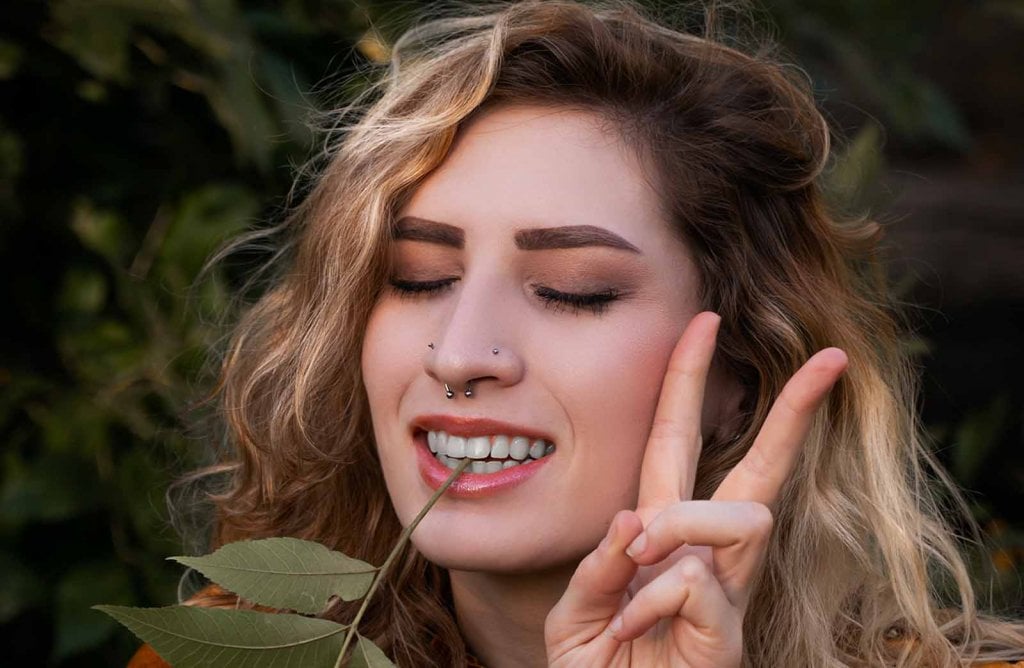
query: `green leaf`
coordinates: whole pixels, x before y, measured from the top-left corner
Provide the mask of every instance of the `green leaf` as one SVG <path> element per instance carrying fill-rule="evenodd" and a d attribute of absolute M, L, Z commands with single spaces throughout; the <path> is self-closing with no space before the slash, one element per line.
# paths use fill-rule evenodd
<path fill-rule="evenodd" d="M 192 286 L 203 265 L 210 255 L 227 239 L 236 235 L 254 220 L 259 210 L 259 200 L 254 192 L 246 188 L 217 184 L 213 184 L 188 193 L 177 206 L 158 251 L 154 270 L 161 281 L 176 290 L 184 290 Z"/>
<path fill-rule="evenodd" d="M 825 190 L 833 204 L 843 211 L 862 212 L 869 209 L 872 203 L 872 189 L 879 180 L 884 167 L 884 155 L 882 149 L 882 135 L 881 128 L 873 123 L 867 123 L 841 153 L 837 154 L 833 164 L 825 177 Z"/>
<path fill-rule="evenodd" d="M 274 614 L 243 610 L 208 609 L 184 606 L 174 606 L 149 609 L 102 605 L 94 608 L 110 615 L 155 649 L 160 656 L 176 668 L 215 666 L 219 668 L 287 666 L 313 668 L 333 666 L 341 647 L 346 627 L 330 621 L 289 614 Z"/>
<path fill-rule="evenodd" d="M 330 597 L 336 595 L 347 601 L 359 599 L 366 594 L 377 569 L 371 565 L 331 550 L 318 543 L 291 538 L 271 538 L 259 540 L 235 542 L 225 545 L 212 554 L 200 557 L 171 557 L 176 561 L 196 569 L 215 582 L 245 599 L 258 604 L 310 614 L 319 613 L 325 608 Z"/>
<path fill-rule="evenodd" d="M 243 37 L 239 34 L 231 57 L 222 60 L 218 79 L 203 86 L 202 91 L 215 115 L 231 138 L 237 157 L 252 162 L 265 173 L 270 170 L 274 139 L 279 133 L 275 117 L 268 106 L 266 97 L 253 80 L 251 68 L 251 47 L 243 42 Z"/>
<path fill-rule="evenodd" d="M 133 243 L 131 231 L 116 212 L 98 209 L 88 199 L 80 198 L 75 202 L 70 223 L 71 228 L 84 246 L 94 251 L 107 260 L 113 268 L 124 268 L 132 250 Z"/>
<path fill-rule="evenodd" d="M 57 300 L 60 310 L 65 317 L 80 315 L 93 315 L 103 308 L 107 297 L 107 283 L 101 272 L 94 268 L 83 266 L 72 266 L 66 271 L 61 292 Z"/>
<path fill-rule="evenodd" d="M 373 642 L 362 636 L 358 635 L 357 643 L 352 657 L 349 663 L 349 668 L 394 668 L 394 665 L 386 656 Z"/>

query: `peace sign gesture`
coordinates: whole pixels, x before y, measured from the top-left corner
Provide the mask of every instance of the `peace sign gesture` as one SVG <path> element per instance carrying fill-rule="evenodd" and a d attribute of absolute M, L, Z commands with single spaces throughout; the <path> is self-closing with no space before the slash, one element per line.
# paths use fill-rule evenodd
<path fill-rule="evenodd" d="M 695 474 L 701 449 L 701 416 L 706 378 L 711 364 L 720 317 L 707 311 L 693 318 L 672 352 L 643 460 L 637 510 L 618 512 L 601 544 L 580 563 L 566 590 L 546 620 L 545 635 L 549 666 L 678 666 L 691 668 L 739 666 L 742 656 L 742 623 L 753 579 L 761 565 L 772 527 L 772 510 L 794 465 L 817 409 L 847 366 L 846 354 L 834 347 L 818 352 L 799 369 L 783 388 L 750 450 L 722 482 L 709 501 L 692 501 Z"/>

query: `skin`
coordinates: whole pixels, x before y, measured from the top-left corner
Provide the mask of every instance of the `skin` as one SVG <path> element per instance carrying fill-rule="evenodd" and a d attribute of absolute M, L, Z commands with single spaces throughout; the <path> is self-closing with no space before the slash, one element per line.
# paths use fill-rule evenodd
<path fill-rule="evenodd" d="M 699 438 L 706 439 L 735 412 L 741 394 L 736 383 L 713 364 L 715 314 L 698 314 L 699 278 L 690 254 L 660 214 L 659 202 L 635 157 L 610 129 L 585 112 L 508 106 L 485 111 L 463 127 L 446 161 L 428 176 L 397 215 L 452 225 L 464 238 L 461 246 L 404 238 L 393 244 L 393 278 L 407 282 L 444 281 L 441 290 L 411 295 L 385 290 L 369 321 L 361 362 L 382 466 L 392 501 L 402 524 L 409 523 L 433 491 L 421 480 L 409 435 L 411 420 L 427 413 L 488 417 L 531 426 L 550 434 L 557 450 L 535 476 L 518 486 L 480 499 L 442 498 L 413 534 L 413 543 L 428 558 L 449 570 L 458 621 L 473 650 L 488 666 L 587 665 L 729 665 L 738 663 L 743 606 L 770 530 L 770 507 L 796 456 L 800 431 L 846 363 L 841 351 L 822 351 L 796 377 L 795 402 L 764 428 L 773 434 L 725 481 L 723 495 L 710 502 L 690 502 Z M 598 246 L 523 251 L 515 242 L 517 230 L 586 224 L 614 232 L 639 252 Z M 599 313 L 544 301 L 544 288 L 579 294 L 614 290 L 618 296 Z M 473 380 L 474 398 L 445 399 L 442 383 L 461 388 Z M 631 557 L 624 551 L 646 526 L 647 548 Z M 621 613 L 623 624 L 613 637 L 607 630 Z"/>

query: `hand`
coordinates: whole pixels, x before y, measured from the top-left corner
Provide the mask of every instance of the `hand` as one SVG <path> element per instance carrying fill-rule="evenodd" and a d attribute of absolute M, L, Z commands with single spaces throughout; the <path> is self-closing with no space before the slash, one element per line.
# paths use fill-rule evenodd
<path fill-rule="evenodd" d="M 701 449 L 701 416 L 705 384 L 713 355 L 720 317 L 712 313 L 700 313 L 690 322 L 672 353 L 642 463 L 637 511 L 622 510 L 615 516 L 604 540 L 580 563 L 565 592 L 546 619 L 545 636 L 549 665 L 560 668 L 569 666 L 720 667 L 740 665 L 743 653 L 742 624 L 752 583 L 760 568 L 772 527 L 772 508 L 793 468 L 817 410 L 847 366 L 846 354 L 835 348 L 823 349 L 808 360 L 785 385 L 748 453 L 725 478 L 709 501 L 692 501 L 695 474 Z"/>

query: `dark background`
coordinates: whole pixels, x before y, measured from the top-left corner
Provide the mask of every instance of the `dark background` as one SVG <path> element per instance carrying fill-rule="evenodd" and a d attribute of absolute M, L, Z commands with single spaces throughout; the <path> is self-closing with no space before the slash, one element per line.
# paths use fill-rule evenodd
<path fill-rule="evenodd" d="M 205 443 L 188 410 L 208 381 L 206 352 L 223 334 L 231 297 L 260 255 L 237 257 L 195 282 L 205 258 L 231 234 L 278 219 L 297 166 L 315 149 L 307 115 L 360 89 L 360 77 L 342 85 L 342 77 L 386 56 L 388 43 L 423 3 L 292 0 L 269 2 L 230 0 L 13 0 L 0 9 L 0 243 L 6 319 L 0 330 L 0 651 L 6 665 L 123 666 L 138 642 L 90 604 L 164 605 L 173 602 L 180 569 L 163 558 L 186 550 L 169 524 L 163 496 L 170 481 L 197 463 Z M 826 183 L 837 205 L 885 221 L 895 287 L 910 307 L 914 330 L 906 339 L 923 372 L 922 414 L 939 456 L 966 489 L 988 540 L 972 549 L 972 562 L 986 596 L 997 609 L 1024 612 L 1019 570 L 1024 561 L 1024 336 L 1024 124 L 1024 3 L 1006 1 L 777 0 L 765 8 L 790 56 L 811 75 L 819 99 L 844 140 Z"/>

